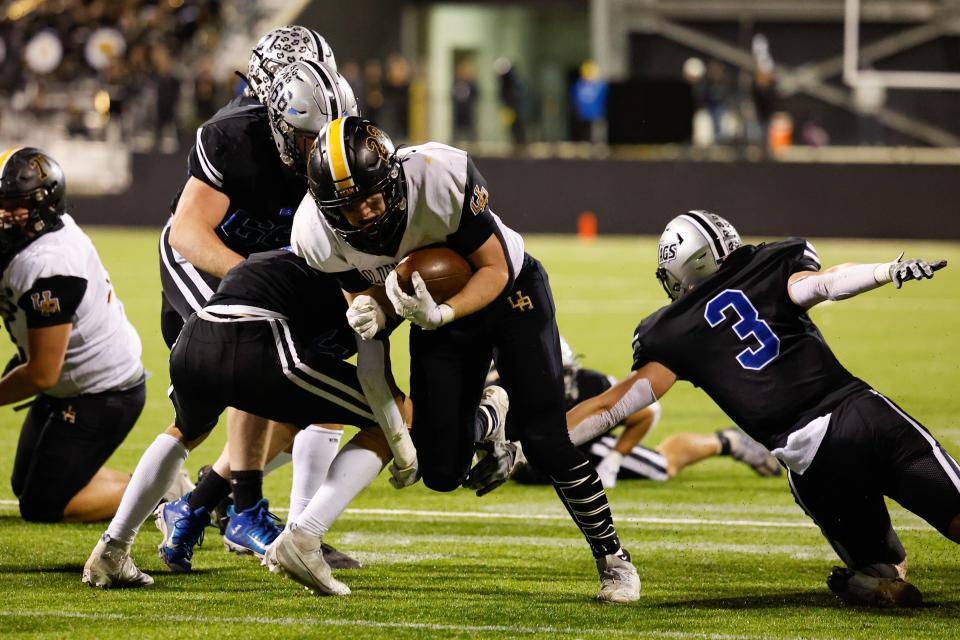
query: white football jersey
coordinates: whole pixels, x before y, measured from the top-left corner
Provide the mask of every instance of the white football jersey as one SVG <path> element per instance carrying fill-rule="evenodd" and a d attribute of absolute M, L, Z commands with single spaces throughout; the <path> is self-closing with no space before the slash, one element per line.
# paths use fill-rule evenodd
<path fill-rule="evenodd" d="M 58 384 L 44 393 L 56 397 L 69 397 L 131 387 L 144 377 L 144 370 L 141 361 L 141 343 L 137 332 L 127 319 L 121 302 L 114 292 L 107 273 L 92 242 L 68 214 L 63 214 L 63 228 L 42 235 L 14 256 L 0 278 L 0 311 L 13 341 L 29 357 L 28 329 L 71 323 L 72 328 Z"/>
<path fill-rule="evenodd" d="M 431 244 L 446 243 L 453 245 L 466 234 L 485 239 L 493 232 L 500 240 L 514 279 L 519 272 L 524 259 L 524 242 L 520 235 L 505 225 L 490 209 L 486 184 L 465 151 L 442 144 L 433 142 L 398 150 L 397 155 L 401 160 L 406 184 L 407 216 L 406 228 L 396 254 L 391 256 L 374 255 L 360 252 L 345 241 L 326 220 L 308 192 L 295 214 L 291 238 L 292 249 L 313 267 L 325 272 L 337 274 L 343 287 L 356 292 L 375 284 L 382 284 L 399 261 L 414 250 Z M 346 283 L 360 283 L 350 287 Z"/>

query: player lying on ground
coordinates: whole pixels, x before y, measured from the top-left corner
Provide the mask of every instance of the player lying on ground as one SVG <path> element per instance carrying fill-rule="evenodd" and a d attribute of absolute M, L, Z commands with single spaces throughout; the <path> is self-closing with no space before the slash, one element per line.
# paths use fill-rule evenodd
<path fill-rule="evenodd" d="M 508 439 L 522 442 L 524 454 L 551 475 L 559 497 L 587 540 L 600 572 L 600 600 L 625 603 L 639 598 L 640 580 L 618 538 L 604 491 L 592 466 L 570 442 L 565 423 L 559 342 L 553 302 L 546 273 L 539 262 L 524 252 L 523 239 L 490 210 L 487 184 L 465 152 L 435 142 L 397 150 L 388 136 L 371 121 L 346 117 L 333 121 L 320 135 L 308 163 L 309 193 L 295 215 L 292 247 L 314 267 L 335 274 L 352 303 L 352 324 L 374 349 L 359 352 L 358 367 L 365 370 L 365 357 L 384 353 L 374 337 L 386 327 L 384 287 L 396 316 L 410 320 L 411 396 L 416 407 L 411 431 L 424 484 L 437 491 L 452 491 L 465 482 L 477 443 L 489 439 L 493 455 L 484 459 L 517 458 L 500 428 L 494 433 L 479 433 L 474 420 L 490 361 L 495 360 L 509 395 L 516 428 Z M 410 252 L 442 242 L 469 261 L 475 270 L 460 292 L 438 305 L 418 275 L 412 277 L 413 295 L 402 292 L 394 268 Z M 291 560 L 296 550 L 310 538 L 294 527 L 279 537 L 265 555 L 270 565 L 296 576 L 302 567 Z M 374 403 L 376 379 L 361 376 L 368 398 Z M 484 476 L 479 473 L 468 483 L 482 491 Z"/>
<path fill-rule="evenodd" d="M 886 606 L 912 606 L 921 603 L 920 591 L 906 581 L 906 553 L 892 527 L 883 497 L 888 496 L 927 521 L 947 538 L 960 543 L 960 468 L 926 429 L 886 397 L 849 373 L 836 359 L 806 311 L 825 300 L 842 300 L 892 282 L 899 289 L 905 281 L 932 277 L 946 262 L 931 264 L 915 259 L 876 264 L 842 264 L 821 273 L 818 255 L 808 242 L 796 239 L 755 246 L 742 246 L 736 230 L 726 220 L 705 211 L 691 211 L 670 221 L 660 240 L 658 277 L 673 302 L 640 322 L 634 337 L 634 374 L 604 393 L 575 407 L 571 414 L 576 439 L 603 432 L 617 421 L 662 397 L 679 378 L 701 387 L 740 427 L 770 449 L 787 467 L 790 486 L 797 503 L 816 523 L 848 568 L 834 567 L 827 586 L 847 603 Z"/>
<path fill-rule="evenodd" d="M 645 447 L 640 443 L 658 423 L 662 413 L 660 403 L 656 402 L 626 417 L 622 420 L 623 431 L 616 437 L 604 433 L 585 443 L 574 442 L 590 459 L 606 489 L 613 488 L 619 479 L 647 479 L 662 481 L 671 479 L 688 466 L 715 456 L 728 456 L 749 466 L 761 476 L 780 476 L 781 465 L 764 447 L 736 428 L 727 428 L 712 434 L 682 433 L 671 435 L 653 449 Z M 598 395 L 616 383 L 616 379 L 598 371 L 581 367 L 579 359 L 561 335 L 561 352 L 564 371 L 564 388 L 568 411 L 579 402 Z M 513 479 L 523 484 L 549 484 L 549 477 L 528 464 L 514 472 Z M 494 368 L 490 376 L 497 375 Z"/>
<path fill-rule="evenodd" d="M 37 148 L 6 149 L 0 156 L 0 314 L 18 352 L 0 377 L 0 406 L 32 399 L 22 427 L 11 481 L 24 520 L 43 522 L 90 522 L 113 516 L 130 476 L 103 466 L 136 422 L 146 400 L 140 338 L 128 320 L 93 244 L 65 211 L 65 177 L 57 162 Z"/>

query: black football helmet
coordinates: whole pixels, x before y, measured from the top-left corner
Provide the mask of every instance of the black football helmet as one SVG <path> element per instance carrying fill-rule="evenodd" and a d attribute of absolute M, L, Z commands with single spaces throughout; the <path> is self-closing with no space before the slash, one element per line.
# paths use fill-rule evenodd
<path fill-rule="evenodd" d="M 58 163 L 41 150 L 30 147 L 8 149 L 0 154 L 0 208 L 10 213 L 22 208 L 27 210 L 27 221 L 24 225 L 8 222 L 0 223 L 0 256 L 11 256 L 44 233 L 58 229 L 62 226 L 61 216 L 65 209 L 65 194 L 66 188 L 64 174 Z"/>
<path fill-rule="evenodd" d="M 376 255 L 395 255 L 407 225 L 407 207 L 403 170 L 391 138 L 371 121 L 353 115 L 333 120 L 321 131 L 312 149 L 308 163 L 308 187 L 322 214 L 341 237 L 357 250 Z M 341 211 L 341 207 L 358 202 L 379 192 L 383 194 L 386 207 L 384 214 L 373 223 L 363 228 L 357 228 L 351 225 Z"/>

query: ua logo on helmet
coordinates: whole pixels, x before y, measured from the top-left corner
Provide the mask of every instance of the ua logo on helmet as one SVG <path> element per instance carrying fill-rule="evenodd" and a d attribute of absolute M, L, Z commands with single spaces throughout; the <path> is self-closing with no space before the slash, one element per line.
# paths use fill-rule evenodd
<path fill-rule="evenodd" d="M 659 263 L 662 264 L 672 261 L 676 258 L 677 254 L 678 243 L 674 242 L 672 243 L 661 243 L 659 246 Z"/>
<path fill-rule="evenodd" d="M 383 141 L 383 133 L 376 127 L 372 125 L 367 125 L 366 129 L 368 136 L 365 141 L 365 146 L 372 151 L 374 151 L 384 162 L 388 161 L 388 157 L 389 155 L 385 144 Z"/>

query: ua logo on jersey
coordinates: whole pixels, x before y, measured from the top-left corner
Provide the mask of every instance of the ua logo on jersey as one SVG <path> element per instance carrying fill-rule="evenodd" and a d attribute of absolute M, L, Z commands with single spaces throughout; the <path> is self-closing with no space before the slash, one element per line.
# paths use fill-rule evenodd
<path fill-rule="evenodd" d="M 473 191 L 470 203 L 470 208 L 474 215 L 477 215 L 485 209 L 487 205 L 489 196 L 486 188 L 480 185 L 475 185 Z"/>
<path fill-rule="evenodd" d="M 41 294 L 35 293 L 31 295 L 31 299 L 34 310 L 39 312 L 42 316 L 49 316 L 60 311 L 60 306 L 59 299 L 51 296 L 51 290 L 44 290 Z"/>

